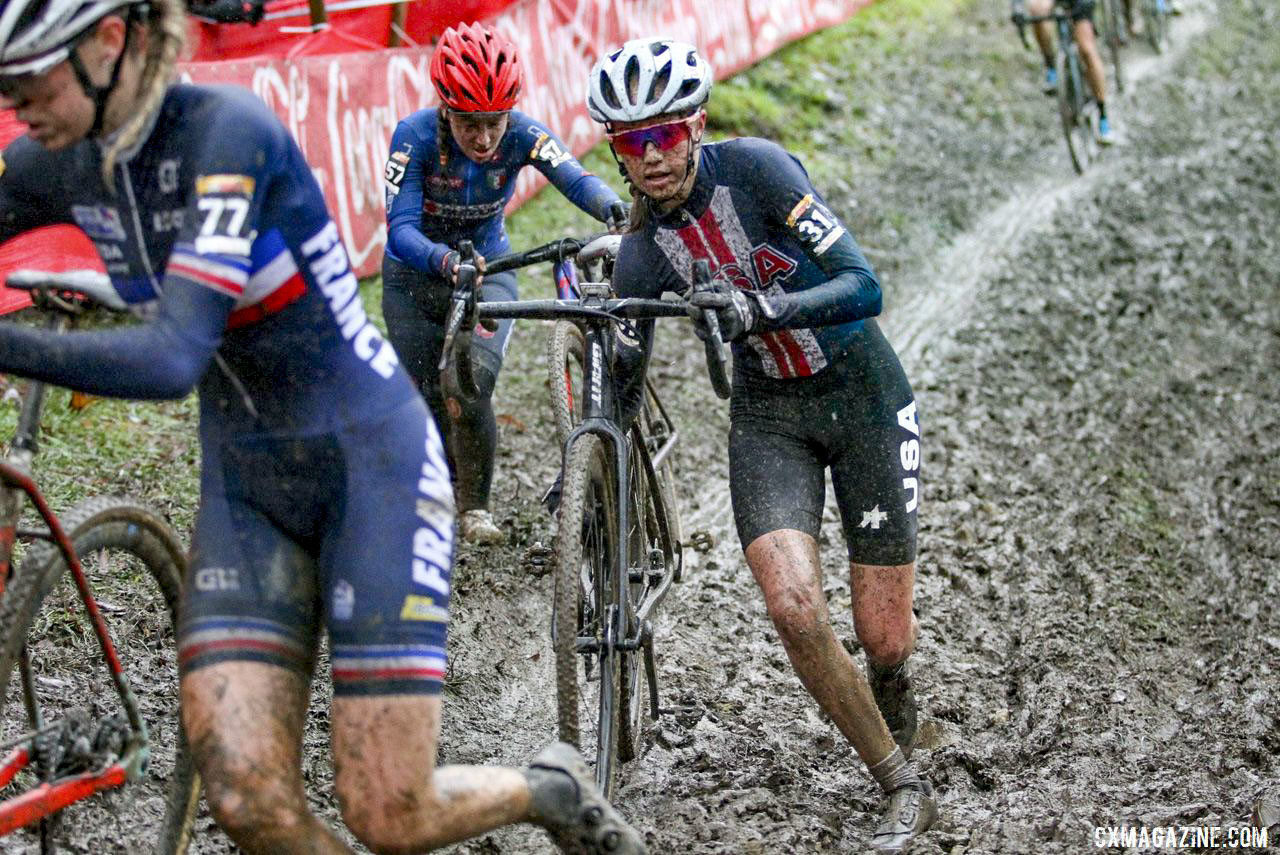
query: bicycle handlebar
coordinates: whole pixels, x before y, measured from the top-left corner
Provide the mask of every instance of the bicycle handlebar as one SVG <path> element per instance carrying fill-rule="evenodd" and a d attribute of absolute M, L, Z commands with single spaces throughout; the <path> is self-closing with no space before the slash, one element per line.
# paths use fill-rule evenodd
<path fill-rule="evenodd" d="M 486 274 L 499 273 L 543 262 L 559 263 L 575 256 L 585 247 L 599 238 L 608 235 L 608 231 L 581 238 L 562 238 L 522 252 L 505 254 L 486 261 Z"/>
<path fill-rule="evenodd" d="M 469 402 L 478 398 L 479 390 L 475 382 L 471 354 L 471 335 L 477 320 L 477 288 L 478 270 L 475 264 L 474 245 L 469 241 L 460 241 L 458 249 L 460 259 L 455 281 L 438 368 L 442 375 L 442 386 L 446 397 L 458 397 Z"/>
<path fill-rule="evenodd" d="M 713 309 L 703 309 L 702 320 L 707 333 L 704 339 L 704 348 L 711 382 L 716 395 L 722 399 L 729 399 L 731 390 L 726 369 L 726 358 L 717 315 Z M 699 293 L 712 290 L 709 263 L 704 258 L 694 261 L 693 270 L 693 291 Z"/>
<path fill-rule="evenodd" d="M 684 317 L 687 312 L 684 302 L 675 300 L 631 298 L 613 298 L 587 305 L 578 300 L 526 300 L 481 302 L 477 308 L 481 318 L 556 320 L 582 318 L 598 318 L 610 320 L 673 317 Z"/>

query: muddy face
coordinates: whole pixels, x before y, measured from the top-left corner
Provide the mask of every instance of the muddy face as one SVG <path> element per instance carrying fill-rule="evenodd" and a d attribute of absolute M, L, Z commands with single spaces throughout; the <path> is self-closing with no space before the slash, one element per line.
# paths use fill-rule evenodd
<path fill-rule="evenodd" d="M 495 114 L 485 113 L 467 113 L 449 109 L 448 120 L 451 133 L 466 157 L 477 163 L 484 163 L 493 159 L 508 126 L 509 114 L 505 112 Z"/>

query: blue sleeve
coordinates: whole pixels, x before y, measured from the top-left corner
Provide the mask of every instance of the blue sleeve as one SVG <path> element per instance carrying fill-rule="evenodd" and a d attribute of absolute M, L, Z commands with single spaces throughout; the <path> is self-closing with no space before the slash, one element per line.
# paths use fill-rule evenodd
<path fill-rule="evenodd" d="M 0 371 L 40 380 L 102 396 L 143 399 L 167 399 L 184 397 L 198 384 L 216 350 L 233 301 L 228 297 L 175 277 L 166 277 L 165 291 L 160 300 L 160 312 L 157 318 L 140 325 L 117 329 L 60 334 L 11 323 L 0 324 Z"/>
<path fill-rule="evenodd" d="M 129 328 L 64 334 L 9 325 L 0 326 L 0 369 L 105 396 L 154 399 L 184 397 L 203 377 L 220 345 L 230 312 L 246 287 L 252 267 L 252 246 L 259 236 L 263 203 L 271 194 L 276 170 L 287 167 L 290 141 L 286 131 L 260 101 L 246 92 L 237 108 L 215 114 L 197 150 L 190 153 L 194 186 L 187 190 L 187 207 L 166 265 L 155 319 Z"/>
<path fill-rule="evenodd" d="M 756 330 L 815 327 L 847 323 L 878 315 L 883 307 L 880 282 L 854 239 L 840 221 L 823 202 L 800 163 L 778 145 L 759 140 L 744 140 L 742 149 L 754 163 L 752 193 L 764 207 L 766 216 L 798 242 L 805 253 L 828 277 L 826 282 L 804 290 L 769 297 L 765 306 L 766 317 L 761 318 Z"/>
<path fill-rule="evenodd" d="M 427 145 L 406 118 L 398 124 L 392 138 L 390 155 L 384 173 L 387 198 L 388 248 L 395 256 L 413 268 L 438 275 L 449 247 L 428 239 L 420 229 L 425 189 L 426 158 L 438 155 L 436 145 Z"/>
<path fill-rule="evenodd" d="M 606 222 L 610 205 L 620 200 L 618 195 L 599 177 L 586 171 L 561 140 L 548 130 L 531 123 L 527 131 L 533 136 L 534 141 L 527 160 L 536 167 L 570 202 L 600 222 Z"/>

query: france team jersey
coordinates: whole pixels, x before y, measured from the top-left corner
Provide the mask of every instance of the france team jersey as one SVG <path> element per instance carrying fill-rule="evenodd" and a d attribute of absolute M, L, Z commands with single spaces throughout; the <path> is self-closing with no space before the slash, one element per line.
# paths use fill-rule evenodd
<path fill-rule="evenodd" d="M 6 370 L 99 394 L 132 398 L 180 397 L 200 381 L 204 429 L 319 432 L 390 411 L 416 394 L 400 367 L 394 350 L 366 317 L 346 252 L 307 162 L 282 125 L 256 96 L 240 88 L 175 85 L 170 89 L 142 143 L 122 155 L 114 171 L 114 191 L 103 182 L 101 143 L 89 139 L 55 153 L 22 136 L 3 154 L 6 167 L 0 175 L 0 240 L 39 226 L 64 222 L 78 225 L 93 242 L 117 291 L 153 323 L 86 335 L 64 336 L 54 343 L 61 357 L 41 364 L 26 364 L 17 349 L 0 346 Z"/>
<path fill-rule="evenodd" d="M 387 200 L 388 231 L 387 256 L 417 269 L 438 275 L 446 253 L 461 240 L 471 240 L 480 254 L 491 257 L 509 250 L 502 211 L 515 192 L 517 174 L 526 166 L 534 166 L 571 202 L 601 222 L 606 221 L 608 205 L 619 198 L 605 182 L 585 170 L 556 136 L 520 111 L 510 111 L 507 129 L 492 160 L 481 165 L 468 159 L 450 138 L 443 168 L 440 162 L 438 108 L 428 108 L 409 115 L 396 126 L 384 175 Z"/>
<path fill-rule="evenodd" d="M 747 138 L 702 145 L 698 171 L 689 199 L 667 214 L 653 213 L 642 232 L 624 236 L 613 275 L 619 296 L 655 297 L 666 291 L 682 293 L 691 286 L 694 260 L 708 260 L 714 281 L 762 294 L 768 312 L 754 333 L 734 344 L 735 372 L 785 379 L 812 376 L 843 354 L 863 326 L 862 320 L 880 313 L 881 299 L 879 281 L 849 232 L 826 206 L 799 162 L 782 148 L 765 140 Z"/>
<path fill-rule="evenodd" d="M 183 673 L 229 661 L 255 661 L 293 670 L 308 680 L 321 630 L 330 636 L 335 695 L 438 694 L 444 676 L 455 507 L 442 443 L 431 417 L 392 348 L 366 316 L 347 253 L 310 168 L 283 125 L 255 95 L 236 87 L 171 86 L 138 144 L 120 155 L 110 188 L 102 176 L 102 143 L 90 139 L 52 153 L 24 136 L 6 150 L 0 176 L 0 240 L 42 225 L 74 222 L 92 239 L 118 292 L 147 319 L 142 324 L 60 334 L 15 323 L 0 324 L 0 370 L 102 395 L 130 398 L 180 398 L 199 385 L 202 490 L 178 626 L 178 662 Z"/>

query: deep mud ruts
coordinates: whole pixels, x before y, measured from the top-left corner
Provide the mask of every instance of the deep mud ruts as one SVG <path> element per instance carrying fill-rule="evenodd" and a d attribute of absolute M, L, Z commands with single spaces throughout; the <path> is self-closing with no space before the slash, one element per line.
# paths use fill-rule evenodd
<path fill-rule="evenodd" d="M 970 138 L 954 115 L 965 103 L 964 53 L 1009 38 L 1004 0 L 960 3 L 959 20 L 922 39 L 931 49 L 892 56 L 911 96 L 882 106 L 874 121 L 891 124 L 903 160 L 830 194 L 887 275 L 887 333 L 902 349 L 919 400 L 926 447 L 917 605 L 923 632 L 915 664 L 922 706 L 921 765 L 937 786 L 944 817 L 914 851 L 922 854 L 1094 852 L 1095 825 L 1239 825 L 1257 797 L 1280 788 L 1277 665 L 1280 647 L 1280 199 L 1280 11 L 1268 0 L 1186 0 L 1175 56 L 1155 60 L 1139 45 L 1128 52 L 1146 71 L 1112 107 L 1127 144 L 1108 152 L 1085 178 L 1073 178 L 1047 98 L 1033 128 L 1001 129 L 976 117 Z M 647 836 L 654 854 L 863 852 L 880 807 L 879 791 L 791 673 L 733 535 L 726 489 L 726 407 L 715 401 L 681 323 L 661 333 L 656 375 L 683 433 L 678 461 L 686 529 L 709 531 L 717 545 L 705 555 L 689 551 L 689 571 L 658 626 L 662 702 L 677 709 L 649 732 L 646 754 L 627 768 L 618 803 Z M 532 324 L 517 334 L 495 404 L 503 428 L 495 497 L 514 542 L 496 552 L 463 551 L 457 572 L 442 760 L 519 764 L 551 737 L 554 719 L 548 627 L 551 580 L 520 565 L 528 547 L 553 535 L 535 500 L 557 464 L 542 389 L 518 376 L 541 376 L 542 330 Z M 333 818 L 323 687 L 307 735 L 307 781 L 316 809 Z M 841 636 L 851 638 L 848 579 L 834 516 L 822 535 L 829 602 Z M 544 836 L 515 828 L 454 848 L 465 853 L 545 853 Z M 1035 63 L 1016 50 L 1007 66 L 1008 92 L 1036 100 Z M 895 242 L 888 224 L 907 222 L 919 242 Z M 201 851 L 226 851 L 206 819 Z M 830 187 L 837 147 L 813 173 Z"/>

